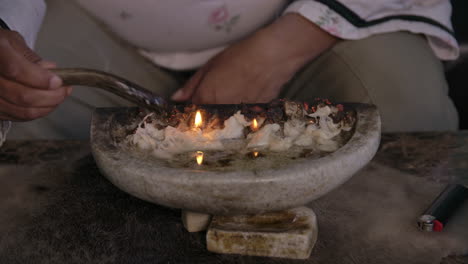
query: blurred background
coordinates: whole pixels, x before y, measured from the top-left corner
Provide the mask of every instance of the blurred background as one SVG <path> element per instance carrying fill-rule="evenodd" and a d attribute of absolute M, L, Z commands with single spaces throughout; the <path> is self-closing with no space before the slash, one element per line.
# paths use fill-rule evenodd
<path fill-rule="evenodd" d="M 446 74 L 450 89 L 450 95 L 456 106 L 460 116 L 460 129 L 468 129 L 468 15 L 468 0 L 452 0 L 453 10 L 452 21 L 456 37 L 459 42 L 461 49 L 461 55 L 457 60 L 446 64 Z"/>

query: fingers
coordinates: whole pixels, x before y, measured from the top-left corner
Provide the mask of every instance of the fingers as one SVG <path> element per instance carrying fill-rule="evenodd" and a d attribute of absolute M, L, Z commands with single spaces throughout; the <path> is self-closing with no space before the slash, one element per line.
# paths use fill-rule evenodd
<path fill-rule="evenodd" d="M 46 69 L 52 69 L 57 68 L 57 64 L 54 62 L 42 60 L 37 63 L 37 64 L 42 67 Z M 67 96 L 71 94 L 73 90 L 73 87 L 69 86 L 65 86 L 62 88 L 66 88 L 67 94 Z"/>
<path fill-rule="evenodd" d="M 4 30 L 0 30 L 0 120 L 23 121 L 27 121 L 42 117 L 48 114 L 60 104 L 71 92 L 71 87 L 62 87 L 62 80 L 57 76 L 48 70 L 57 66 L 54 63 L 42 60 L 38 55 L 27 46 L 23 38 L 16 32 Z"/>
<path fill-rule="evenodd" d="M 0 74 L 3 78 L 23 84 L 23 85 L 33 87 L 39 89 L 57 89 L 62 86 L 62 80 L 57 76 L 35 63 L 40 61 L 40 57 L 36 55 L 33 51 L 29 49 L 20 36 L 19 36 L 14 32 L 6 32 L 2 31 L 2 34 L 7 34 L 7 37 L 0 38 Z"/>
<path fill-rule="evenodd" d="M 0 108 L 2 111 L 0 114 L 0 120 L 21 121 L 28 121 L 36 119 L 45 116 L 51 112 L 56 108 L 54 107 L 23 107 L 12 104 L 5 100 L 0 97 Z"/>
<path fill-rule="evenodd" d="M 19 121 L 17 120 L 11 116 L 1 113 L 0 114 L 0 120 L 16 121 Z"/>
<path fill-rule="evenodd" d="M 209 104 L 226 103 L 230 103 L 228 102 L 220 102 L 217 98 L 217 89 L 208 89 L 210 88 L 209 84 L 204 83 L 200 85 L 206 85 L 203 90 L 199 90 L 193 95 L 191 99 L 192 103 L 197 104 Z"/>
<path fill-rule="evenodd" d="M 62 87 L 58 89 L 52 90 L 48 90 L 32 89 L 21 84 L 13 82 L 4 78 L 0 77 L 0 90 L 1 92 L 0 97 L 6 101 L 10 103 L 18 106 L 27 107 L 50 107 L 55 106 L 61 103 L 66 97 L 70 92 L 71 87 Z"/>
<path fill-rule="evenodd" d="M 50 61 L 40 60 L 41 61 L 37 62 L 38 65 L 45 69 L 52 69 L 57 67 L 57 64 L 55 63 Z"/>
<path fill-rule="evenodd" d="M 203 80 L 204 77 L 206 72 L 206 67 L 203 67 L 194 74 L 186 83 L 182 88 L 178 90 L 172 95 L 171 99 L 175 101 L 186 101 L 190 99 L 193 95 L 197 89 L 197 88 Z"/>

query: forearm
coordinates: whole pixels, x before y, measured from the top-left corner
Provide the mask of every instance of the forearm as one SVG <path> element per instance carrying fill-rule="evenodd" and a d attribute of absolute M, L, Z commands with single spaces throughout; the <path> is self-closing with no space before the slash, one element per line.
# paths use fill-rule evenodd
<path fill-rule="evenodd" d="M 46 8 L 45 2 L 42 0 L 0 0 L 0 17 L 8 26 L 12 30 L 18 31 L 24 38 L 29 47 L 33 47 L 36 37 L 42 23 L 43 18 L 45 14 Z"/>
<path fill-rule="evenodd" d="M 307 63 L 315 58 L 338 42 L 339 38 L 333 36 L 305 18 L 298 14 L 291 13 L 283 16 L 276 21 L 260 31 L 258 34 L 263 34 L 265 39 L 270 42 L 264 44 L 274 47 L 269 49 L 272 57 L 276 57 L 276 61 L 280 61 L 284 62 L 285 66 L 297 70 Z"/>
<path fill-rule="evenodd" d="M 209 104 L 220 103 L 225 104 L 269 102 L 278 96 L 282 86 L 287 82 L 307 63 L 335 44 L 339 40 L 319 28 L 312 23 L 297 14 L 287 14 L 271 24 L 259 30 L 247 38 L 231 46 L 212 59 L 195 74 L 178 92 L 173 95 L 172 99 L 176 101 L 191 100 L 195 103 Z"/>

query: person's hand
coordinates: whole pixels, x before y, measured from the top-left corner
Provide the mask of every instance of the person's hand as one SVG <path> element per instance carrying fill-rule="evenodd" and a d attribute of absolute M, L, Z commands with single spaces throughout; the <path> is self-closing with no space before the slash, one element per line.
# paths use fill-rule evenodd
<path fill-rule="evenodd" d="M 71 87 L 62 87 L 62 80 L 58 77 L 46 69 L 55 67 L 54 63 L 44 61 L 27 46 L 21 35 L 14 31 L 4 30 L 0 30 L 0 120 L 19 121 L 23 121 L 32 120 L 46 115 L 53 111 L 71 92 Z"/>
<path fill-rule="evenodd" d="M 193 77 L 179 90 L 172 96 L 172 100 L 177 101 L 191 100 L 193 103 L 202 104 L 261 103 L 270 101 L 278 96 L 283 85 L 292 78 L 297 71 L 308 62 L 333 45 L 338 40 L 299 15 L 289 14 L 284 16 L 269 26 L 258 31 L 250 37 L 238 42 L 217 55 L 195 73 Z"/>

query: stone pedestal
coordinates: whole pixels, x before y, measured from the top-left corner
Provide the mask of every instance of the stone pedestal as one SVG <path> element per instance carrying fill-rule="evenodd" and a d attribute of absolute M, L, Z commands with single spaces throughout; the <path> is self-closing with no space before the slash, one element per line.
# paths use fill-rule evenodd
<path fill-rule="evenodd" d="M 208 250 L 213 252 L 227 254 L 237 254 L 259 256 L 276 257 L 300 259 L 307 259 L 310 255 L 312 249 L 317 239 L 318 228 L 315 214 L 311 209 L 304 207 L 300 207 L 288 210 L 254 215 L 220 216 L 214 216 L 209 227 L 206 238 Z"/>

